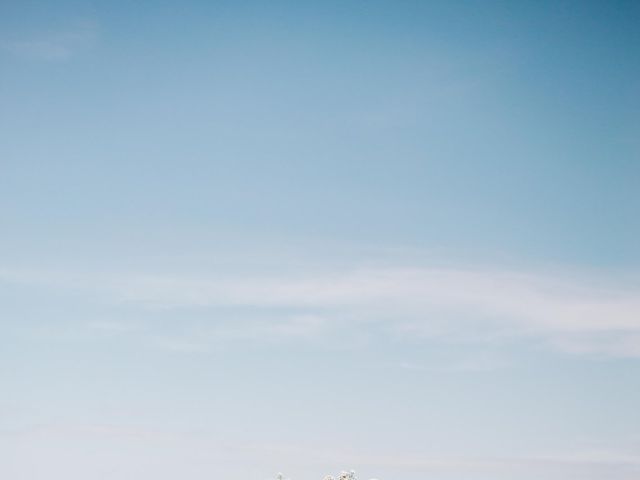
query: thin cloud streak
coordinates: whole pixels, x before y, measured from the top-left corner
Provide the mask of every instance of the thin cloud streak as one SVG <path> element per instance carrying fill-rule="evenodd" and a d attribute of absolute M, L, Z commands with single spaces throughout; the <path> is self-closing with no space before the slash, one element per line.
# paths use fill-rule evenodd
<path fill-rule="evenodd" d="M 17 57 L 48 62 L 63 62 L 68 61 L 81 52 L 90 49 L 94 44 L 98 36 L 98 29 L 95 23 L 87 21 L 83 21 L 66 30 L 36 35 L 30 38 L 21 38 L 3 41 L 1 45 L 4 50 Z"/>
<path fill-rule="evenodd" d="M 240 321 L 219 331 L 221 335 L 243 338 L 243 328 L 277 337 L 315 336 L 326 328 L 357 328 L 361 325 L 374 323 L 400 336 L 461 339 L 467 341 L 485 341 L 493 339 L 525 336 L 544 339 L 550 347 L 572 354 L 597 354 L 640 358 L 640 291 L 636 286 L 595 283 L 594 279 L 543 275 L 492 269 L 480 270 L 445 268 L 396 268 L 356 269 L 310 275 L 268 276 L 263 275 L 191 277 L 129 274 L 104 276 L 91 274 L 71 274 L 52 272 L 0 271 L 0 278 L 11 282 L 65 290 L 86 290 L 126 305 L 152 309 L 253 308 L 256 312 L 249 323 Z M 301 314 L 296 317 L 272 314 L 279 309 L 294 309 Z"/>

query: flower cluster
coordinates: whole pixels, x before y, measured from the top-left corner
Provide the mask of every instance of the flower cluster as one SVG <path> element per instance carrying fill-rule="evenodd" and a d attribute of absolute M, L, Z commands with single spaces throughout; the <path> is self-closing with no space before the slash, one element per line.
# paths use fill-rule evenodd
<path fill-rule="evenodd" d="M 348 472 L 347 471 L 343 471 L 339 474 L 338 479 L 339 480 L 357 480 L 355 476 L 355 472 L 352 470 Z M 324 478 L 324 480 L 335 480 L 335 477 L 329 475 Z"/>
<path fill-rule="evenodd" d="M 351 471 L 343 471 L 338 475 L 337 480 L 357 480 L 355 473 L 352 469 Z M 336 480 L 336 477 L 335 477 L 331 475 L 326 475 L 323 480 Z M 276 480 L 285 480 L 285 479 L 282 473 L 279 473 L 276 478 Z"/>

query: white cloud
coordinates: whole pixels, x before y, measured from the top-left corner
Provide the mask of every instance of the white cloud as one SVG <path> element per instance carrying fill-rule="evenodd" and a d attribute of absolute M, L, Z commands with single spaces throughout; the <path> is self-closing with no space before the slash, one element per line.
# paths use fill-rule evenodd
<path fill-rule="evenodd" d="M 128 274 L 104 276 L 49 272 L 0 271 L 1 279 L 53 288 L 89 290 L 127 305 L 156 309 L 201 309 L 218 308 L 251 310 L 250 320 L 227 321 L 212 333 L 228 338 L 265 337 L 295 337 L 320 335 L 327 329 L 365 330 L 362 325 L 373 325 L 397 336 L 453 339 L 459 341 L 484 342 L 526 336 L 542 339 L 550 346 L 569 353 L 640 357 L 640 290 L 634 282 L 605 282 L 593 276 L 549 275 L 493 269 L 421 268 L 386 267 L 335 271 L 321 273 L 275 276 L 259 274 L 238 276 L 221 274 L 199 277 Z M 288 309 L 299 313 L 277 313 Z"/>
<path fill-rule="evenodd" d="M 92 47 L 98 35 L 98 29 L 93 22 L 83 21 L 66 30 L 36 35 L 28 38 L 20 38 L 2 41 L 2 46 L 4 50 L 18 57 L 51 62 L 58 62 L 67 61 L 77 54 Z"/>

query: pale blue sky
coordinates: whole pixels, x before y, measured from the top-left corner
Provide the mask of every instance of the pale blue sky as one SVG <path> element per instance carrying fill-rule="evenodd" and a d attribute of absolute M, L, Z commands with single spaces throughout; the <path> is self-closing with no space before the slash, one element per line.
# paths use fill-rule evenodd
<path fill-rule="evenodd" d="M 64 2 L 6 1 L 0 7 L 0 330 L 0 477 L 15 480 L 268 479 L 281 470 L 294 480 L 313 480 L 344 468 L 354 468 L 365 478 L 417 480 L 632 480 L 640 476 L 640 188 L 640 10 L 634 2 Z"/>

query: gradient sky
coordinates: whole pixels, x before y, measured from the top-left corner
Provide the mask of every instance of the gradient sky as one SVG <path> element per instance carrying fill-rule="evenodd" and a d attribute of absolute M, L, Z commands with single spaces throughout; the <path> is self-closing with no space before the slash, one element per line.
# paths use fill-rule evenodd
<path fill-rule="evenodd" d="M 636 480 L 640 472 L 640 7 L 633 1 L 445 2 L 390 1 L 260 2 L 177 1 L 43 2 L 4 0 L 0 14 L 0 477 L 12 480 L 266 480 L 281 471 L 294 480 L 312 480 L 353 467 L 364 480 Z"/>

